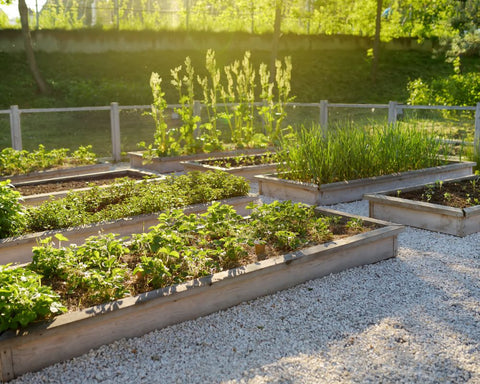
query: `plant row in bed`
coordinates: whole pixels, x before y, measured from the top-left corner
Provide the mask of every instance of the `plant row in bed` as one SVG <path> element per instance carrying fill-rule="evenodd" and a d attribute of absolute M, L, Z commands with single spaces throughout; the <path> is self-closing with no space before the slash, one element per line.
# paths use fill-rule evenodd
<path fill-rule="evenodd" d="M 319 185 L 341 181 L 358 179 L 432 167 L 449 163 L 448 155 L 450 144 L 440 141 L 430 132 L 404 124 L 377 126 L 357 126 L 352 124 L 330 129 L 326 131 L 317 126 L 309 128 L 303 128 L 284 137 L 279 154 L 279 177 L 286 179 L 314 183 Z"/>
<path fill-rule="evenodd" d="M 45 239 L 34 250 L 33 262 L 25 267 L 0 266 L 0 290 L 2 298 L 0 305 L 0 331 L 26 326 L 30 322 L 65 312 L 172 285 L 257 261 L 254 245 L 259 243 L 266 244 L 266 257 L 275 256 L 281 253 L 374 229 L 375 225 L 356 218 L 347 219 L 336 216 L 318 216 L 312 206 L 286 201 L 261 206 L 251 205 L 251 216 L 244 218 L 238 215 L 231 206 L 215 203 L 202 215 L 186 215 L 180 210 L 169 210 L 159 216 L 159 224 L 150 228 L 148 232 L 121 238 L 113 234 L 103 234 L 89 238 L 83 245 L 53 246 L 52 238 Z"/>
<path fill-rule="evenodd" d="M 21 150 L 16 150 L 12 148 L 4 148 L 0 153 L 0 176 L 9 176 L 23 174 L 55 168 L 73 167 L 83 165 L 95 164 L 97 161 L 96 155 L 91 150 L 92 146 L 81 146 L 76 150 L 69 154 L 70 150 L 66 148 L 60 148 L 47 151 L 43 145 L 39 145 L 38 149 L 33 151 Z"/>
<path fill-rule="evenodd" d="M 29 233 L 70 227 L 95 223 L 143 214 L 159 212 L 168 208 L 180 207 L 233 197 L 247 195 L 249 190 L 248 182 L 239 177 L 220 172 L 192 172 L 181 176 L 170 176 L 156 182 L 150 182 L 144 181 L 139 183 L 129 180 L 105 188 L 95 187 L 86 191 L 69 192 L 65 198 L 47 201 L 36 207 L 23 207 L 19 201 L 20 195 L 6 182 L 0 182 L 0 197 L 3 202 L 0 206 L 0 234 L 1 238 Z"/>

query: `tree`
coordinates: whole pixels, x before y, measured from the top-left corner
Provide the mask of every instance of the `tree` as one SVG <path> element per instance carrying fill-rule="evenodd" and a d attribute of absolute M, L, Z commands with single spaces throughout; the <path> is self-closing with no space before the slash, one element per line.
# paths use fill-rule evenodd
<path fill-rule="evenodd" d="M 377 0 L 376 16 L 375 27 L 375 32 L 373 46 L 373 56 L 371 73 L 372 81 L 376 82 L 377 75 L 378 69 L 379 54 L 380 46 L 380 41 L 381 21 L 383 1 L 381 0 Z"/>
<path fill-rule="evenodd" d="M 47 84 L 44 80 L 42 76 L 38 67 L 33 49 L 29 25 L 28 22 L 28 8 L 24 0 L 19 0 L 18 6 L 20 17 L 23 40 L 24 40 L 24 46 L 27 60 L 30 70 L 39 90 L 43 94 L 49 94 L 50 90 Z M 11 0 L 0 0 L 0 3 L 7 4 L 11 3 Z"/>
<path fill-rule="evenodd" d="M 274 27 L 272 45 L 271 59 L 270 68 L 271 81 L 273 82 L 275 78 L 276 73 L 276 68 L 275 63 L 277 59 L 278 53 L 278 49 L 281 32 L 282 11 L 283 5 L 283 0 L 275 0 L 275 10 Z"/>
<path fill-rule="evenodd" d="M 26 55 L 30 70 L 39 90 L 43 94 L 49 94 L 50 90 L 47 84 L 44 80 L 42 76 L 38 67 L 33 49 L 29 25 L 28 20 L 28 8 L 24 0 L 18 0 L 19 2 L 18 6 L 19 10 L 21 24 L 21 28 L 24 42 L 24 46 Z"/>

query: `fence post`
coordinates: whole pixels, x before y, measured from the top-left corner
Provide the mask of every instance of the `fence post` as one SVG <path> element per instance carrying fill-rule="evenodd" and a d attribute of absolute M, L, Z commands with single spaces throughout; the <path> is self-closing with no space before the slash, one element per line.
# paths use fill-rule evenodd
<path fill-rule="evenodd" d="M 320 125 L 323 130 L 326 130 L 328 127 L 328 101 L 326 100 L 321 100 L 320 103 Z"/>
<path fill-rule="evenodd" d="M 475 118 L 475 124 L 474 143 L 474 159 L 479 159 L 480 155 L 480 103 L 476 103 Z"/>
<path fill-rule="evenodd" d="M 398 103 L 394 101 L 390 101 L 389 103 L 388 110 L 388 124 L 394 125 L 397 121 L 397 105 Z"/>
<path fill-rule="evenodd" d="M 120 130 L 120 123 L 119 106 L 117 102 L 112 102 L 110 106 L 111 133 L 112 147 L 112 156 L 114 161 L 117 162 L 121 160 L 121 153 Z"/>
<path fill-rule="evenodd" d="M 14 105 L 10 107 L 10 120 L 11 136 L 12 148 L 16 150 L 22 150 L 22 138 L 21 131 L 20 114 L 19 110 L 18 105 Z"/>

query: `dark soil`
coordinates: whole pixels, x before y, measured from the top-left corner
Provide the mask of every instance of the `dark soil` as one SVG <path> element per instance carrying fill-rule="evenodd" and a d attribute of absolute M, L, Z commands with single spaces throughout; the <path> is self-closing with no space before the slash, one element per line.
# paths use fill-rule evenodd
<path fill-rule="evenodd" d="M 420 189 L 406 192 L 400 192 L 391 196 L 396 196 L 401 198 L 432 203 L 457 208 L 465 208 L 480 205 L 480 176 L 475 179 L 453 182 L 446 183 L 438 182 L 434 184 L 430 184 Z"/>
<path fill-rule="evenodd" d="M 97 186 L 113 184 L 123 179 L 125 179 L 114 175 L 109 176 L 103 176 L 93 179 L 80 180 L 58 181 L 20 186 L 16 186 L 16 190 L 20 192 L 22 196 L 28 196 L 37 194 L 50 193 L 62 191 L 66 191 L 93 186 Z M 128 179 L 135 180 L 139 180 L 144 177 L 140 175 L 132 175 L 125 177 Z"/>

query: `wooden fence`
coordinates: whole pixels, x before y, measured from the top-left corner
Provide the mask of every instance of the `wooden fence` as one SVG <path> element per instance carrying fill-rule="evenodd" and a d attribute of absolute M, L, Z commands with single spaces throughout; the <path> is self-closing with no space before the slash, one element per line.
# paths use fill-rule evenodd
<path fill-rule="evenodd" d="M 21 109 L 16 105 L 11 106 L 9 110 L 0 110 L 0 114 L 9 114 L 10 118 L 11 144 L 12 148 L 18 150 L 22 150 L 21 118 L 21 114 L 63 112 L 98 111 L 110 111 L 110 126 L 111 130 L 112 158 L 115 161 L 121 161 L 120 126 L 120 110 L 148 110 L 152 107 L 149 105 L 141 105 L 121 106 L 116 102 L 112 102 L 110 106 L 59 108 L 25 109 Z M 296 107 L 309 107 L 318 108 L 319 112 L 319 124 L 324 129 L 328 129 L 329 119 L 329 109 L 334 108 L 384 109 L 388 110 L 388 124 L 395 124 L 405 110 L 442 110 L 475 111 L 474 124 L 475 130 L 473 143 L 466 143 L 473 145 L 475 153 L 480 154 L 480 102 L 475 106 L 436 106 L 414 105 L 406 105 L 391 101 L 387 104 L 360 104 L 330 103 L 326 100 L 323 100 L 318 103 L 288 103 L 287 106 Z M 196 101 L 194 107 L 194 113 L 199 117 L 204 106 L 200 102 Z M 180 104 L 169 104 L 166 108 L 179 108 Z M 219 107 L 224 106 L 233 106 L 236 104 L 218 104 Z M 260 102 L 254 104 L 259 106 L 264 105 Z"/>

